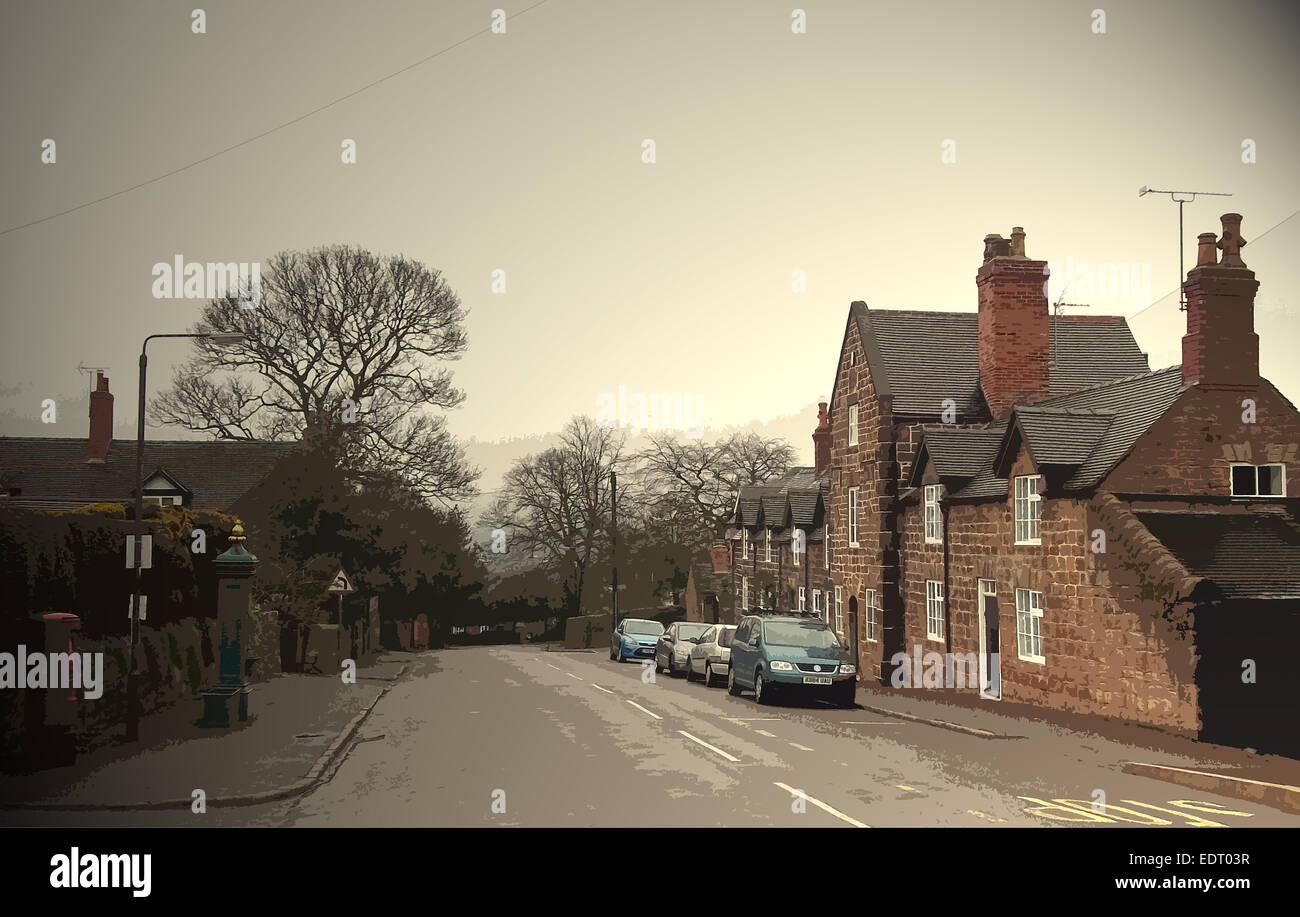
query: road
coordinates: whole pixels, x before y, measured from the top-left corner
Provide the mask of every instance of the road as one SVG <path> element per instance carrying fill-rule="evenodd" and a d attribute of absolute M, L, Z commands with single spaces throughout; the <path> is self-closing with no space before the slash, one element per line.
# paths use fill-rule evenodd
<path fill-rule="evenodd" d="M 616 664 L 600 653 L 547 652 L 531 647 L 478 647 L 433 653 L 377 707 L 331 780 L 289 806 L 259 815 L 260 823 L 313 826 L 813 826 L 817 827 L 1121 825 L 1300 826 L 1299 818 L 1272 809 L 1120 773 L 1124 749 L 1104 748 L 1104 740 L 1059 730 L 1018 738 L 989 738 L 857 710 L 842 710 L 815 703 L 760 707 L 751 698 L 652 672 L 638 663 Z"/>
<path fill-rule="evenodd" d="M 538 646 L 447 649 L 412 657 L 411 671 L 380 700 L 326 780 L 299 799 L 254 807 L 210 807 L 203 816 L 176 810 L 32 815 L 30 823 L 88 825 L 428 826 L 439 827 L 528 826 L 712 827 L 1115 826 L 1300 826 L 1300 817 L 1262 806 L 1120 772 L 1122 762 L 1151 755 L 1104 738 L 1031 722 L 1009 720 L 1022 735 L 987 737 L 857 709 L 836 709 L 816 702 L 758 706 L 752 698 L 653 672 L 638 663 L 617 664 L 598 652 L 548 652 Z"/>

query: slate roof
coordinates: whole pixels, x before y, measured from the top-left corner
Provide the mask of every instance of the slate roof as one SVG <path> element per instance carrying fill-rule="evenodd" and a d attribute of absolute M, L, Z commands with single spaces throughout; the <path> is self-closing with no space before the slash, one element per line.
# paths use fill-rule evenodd
<path fill-rule="evenodd" d="M 1115 415 L 1113 411 L 1076 410 L 1038 406 L 1020 406 L 1015 409 L 1015 419 L 1036 463 L 1052 465 L 1079 465 L 1089 457 L 1109 427 Z"/>
<path fill-rule="evenodd" d="M 87 463 L 87 441 L 82 438 L 0 437 L 0 476 L 6 488 L 20 490 L 9 502 L 40 509 L 68 509 L 94 502 L 128 502 L 134 499 L 136 442 L 132 440 L 113 440 L 105 463 Z M 144 480 L 161 471 L 193 494 L 192 505 L 197 508 L 226 508 L 267 476 L 274 464 L 295 447 L 293 442 L 234 441 L 145 441 Z"/>
<path fill-rule="evenodd" d="M 879 394 L 892 396 L 895 413 L 939 416 L 943 399 L 954 399 L 959 416 L 988 417 L 987 409 L 979 389 L 978 313 L 869 309 L 864 302 L 855 302 L 850 309 L 851 320 L 856 321 L 874 383 Z M 1052 345 L 1049 393 L 1062 393 L 1148 371 L 1149 366 L 1125 319 L 1116 317 L 1049 317 Z"/>
<path fill-rule="evenodd" d="M 787 520 L 787 507 L 792 524 L 811 527 L 816 521 L 819 502 L 824 502 L 829 491 L 829 474 L 823 473 L 819 478 L 812 467 L 800 466 L 791 469 L 780 477 L 760 485 L 748 485 L 741 488 L 737 503 L 738 511 L 732 522 L 747 526 L 757 525 L 761 522 L 778 527 L 785 527 Z"/>
<path fill-rule="evenodd" d="M 1300 599 L 1300 529 L 1293 518 L 1276 514 L 1250 513 L 1244 514 L 1163 512 L 1137 511 L 1136 515 L 1153 535 L 1160 540 L 1190 573 L 1208 580 L 1221 590 L 1225 598 L 1272 599 Z"/>
<path fill-rule="evenodd" d="M 1090 452 L 1063 485 L 1068 490 L 1080 490 L 1096 485 L 1128 452 L 1149 427 L 1172 406 L 1182 392 L 1182 374 L 1179 365 L 1157 371 L 1144 373 L 1041 402 L 1029 411 L 1060 409 L 1109 413 L 1113 415 L 1095 442 Z"/>

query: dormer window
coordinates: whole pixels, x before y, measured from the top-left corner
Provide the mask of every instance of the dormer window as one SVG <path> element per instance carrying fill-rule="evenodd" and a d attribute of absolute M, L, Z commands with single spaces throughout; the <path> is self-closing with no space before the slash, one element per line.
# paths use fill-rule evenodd
<path fill-rule="evenodd" d="M 1242 497 L 1282 497 L 1286 496 L 1285 477 L 1285 466 L 1279 462 L 1265 465 L 1235 464 L 1231 465 L 1231 496 Z"/>
<path fill-rule="evenodd" d="M 1015 476 L 1014 483 L 1015 544 L 1034 545 L 1041 544 L 1039 529 L 1041 514 L 1041 496 L 1039 492 L 1041 477 L 1036 475 Z"/>
<path fill-rule="evenodd" d="M 765 562 L 770 563 L 772 559 L 771 542 L 771 528 L 765 528 Z"/>
<path fill-rule="evenodd" d="M 749 546 L 749 538 L 747 529 L 742 529 L 742 559 L 749 559 L 750 555 Z"/>
<path fill-rule="evenodd" d="M 941 485 L 926 485 L 924 489 L 924 513 L 925 543 L 930 544 L 941 544 L 943 537 L 943 526 L 939 502 L 941 493 Z"/>

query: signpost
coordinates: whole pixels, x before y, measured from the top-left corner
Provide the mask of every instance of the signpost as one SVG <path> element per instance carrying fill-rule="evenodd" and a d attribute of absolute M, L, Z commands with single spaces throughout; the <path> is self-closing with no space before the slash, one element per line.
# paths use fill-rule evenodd
<path fill-rule="evenodd" d="M 356 591 L 350 579 L 341 567 L 335 575 L 327 591 L 338 595 L 339 600 L 338 609 L 338 619 L 337 624 L 341 627 L 342 623 L 343 603 L 343 595 Z"/>

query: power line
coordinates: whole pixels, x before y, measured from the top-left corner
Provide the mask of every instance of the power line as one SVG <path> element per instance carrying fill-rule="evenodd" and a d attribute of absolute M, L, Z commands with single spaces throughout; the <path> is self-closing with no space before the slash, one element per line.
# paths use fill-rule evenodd
<path fill-rule="evenodd" d="M 300 122 L 430 61 L 480 36 L 491 32 L 491 25 L 429 55 L 334 99 L 310 111 L 208 155 L 171 170 L 155 177 L 44 217 L 11 227 L 0 231 L 1 236 L 40 224 L 77 211 L 96 205 L 166 179 L 248 145 Z M 539 0 L 517 13 L 509 14 L 509 18 L 516 18 L 550 1 Z"/>
<path fill-rule="evenodd" d="M 1181 283 L 1178 288 L 1174 289 L 1155 300 L 1132 315 L 1128 316 L 1126 320 L 1130 321 L 1141 315 L 1161 302 L 1171 296 L 1177 293 L 1181 290 Z M 1275 229 L 1278 228 L 1300 214 L 1300 209 L 1298 209 L 1278 223 L 1256 236 L 1252 241 L 1256 243 Z"/>

